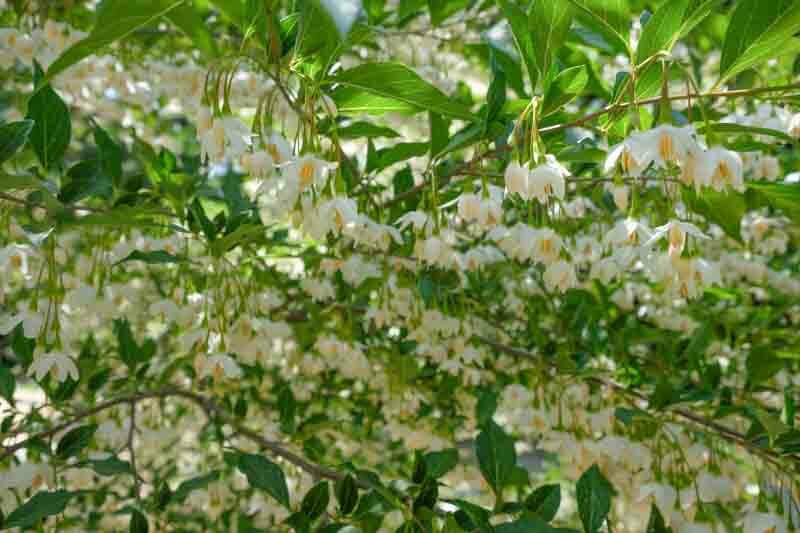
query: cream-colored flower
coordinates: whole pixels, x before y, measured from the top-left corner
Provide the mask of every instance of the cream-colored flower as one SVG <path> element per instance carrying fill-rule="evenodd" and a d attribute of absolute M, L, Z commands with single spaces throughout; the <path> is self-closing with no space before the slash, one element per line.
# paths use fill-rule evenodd
<path fill-rule="evenodd" d="M 34 359 L 28 370 L 28 376 L 34 376 L 36 380 L 41 381 L 49 372 L 51 377 L 59 382 L 64 382 L 68 377 L 76 381 L 79 379 L 79 371 L 72 358 L 61 352 L 51 352 L 34 354 Z"/>

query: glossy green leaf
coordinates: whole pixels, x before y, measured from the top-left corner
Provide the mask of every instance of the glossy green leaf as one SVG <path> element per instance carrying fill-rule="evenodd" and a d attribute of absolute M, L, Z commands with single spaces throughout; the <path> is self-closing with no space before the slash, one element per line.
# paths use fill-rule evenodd
<path fill-rule="evenodd" d="M 63 52 L 48 68 L 46 80 L 51 79 L 58 74 L 83 59 L 97 53 L 114 42 L 125 38 L 138 29 L 153 23 L 173 9 L 182 4 L 184 0 L 104 0 L 98 10 L 94 27 L 87 37 L 76 43 Z"/>
<path fill-rule="evenodd" d="M 426 467 L 426 475 L 433 479 L 438 479 L 446 474 L 451 470 L 457 466 L 459 458 L 458 450 L 453 448 L 427 453 L 423 457 Z"/>
<path fill-rule="evenodd" d="M 573 6 L 575 10 L 575 15 L 581 24 L 600 34 L 617 53 L 627 54 L 629 46 L 630 14 L 630 8 L 628 0 L 568 0 Z"/>
<path fill-rule="evenodd" d="M 16 381 L 15 377 L 9 368 L 3 364 L 0 364 L 0 397 L 4 398 L 9 404 L 14 405 L 14 394 L 16 386 Z"/>
<path fill-rule="evenodd" d="M 767 2 L 760 0 L 739 0 L 733 12 L 722 49 L 720 63 L 721 83 L 743 71 L 769 59 L 782 52 L 784 46 L 800 28 L 800 2 L 796 0 L 771 0 Z"/>
<path fill-rule="evenodd" d="M 343 478 L 335 483 L 335 492 L 339 507 L 339 512 L 343 515 L 348 515 L 355 509 L 358 502 L 358 488 L 352 475 L 348 474 Z"/>
<path fill-rule="evenodd" d="M 187 261 L 186 257 L 176 256 L 164 250 L 157 250 L 146 252 L 138 250 L 134 250 L 115 264 L 117 265 L 131 261 L 140 261 L 149 264 L 162 264 L 177 263 Z"/>
<path fill-rule="evenodd" d="M 525 12 L 517 3 L 512 0 L 498 0 L 498 4 L 501 8 L 510 26 L 514 40 L 528 76 L 531 86 L 535 88 L 538 78 L 538 69 L 536 65 L 536 57 L 534 53 L 534 48 L 532 36 L 527 23 L 527 16 Z"/>
<path fill-rule="evenodd" d="M 524 504 L 526 509 L 535 514 L 546 522 L 552 521 L 559 509 L 561 501 L 561 487 L 557 484 L 544 485 L 539 487 L 526 498 Z"/>
<path fill-rule="evenodd" d="M 300 512 L 310 521 L 314 521 L 326 511 L 329 501 L 330 496 L 329 491 L 329 485 L 327 481 L 322 481 L 310 489 L 303 499 Z"/>
<path fill-rule="evenodd" d="M 387 99 L 401 103 L 397 109 L 422 111 L 426 110 L 435 112 L 448 117 L 470 119 L 472 115 L 467 107 L 451 99 L 435 87 L 423 79 L 411 69 L 401 63 L 365 63 L 337 74 L 329 81 L 345 88 L 355 89 L 357 93 L 335 90 L 332 95 L 341 113 L 350 107 L 358 92 L 376 96 L 378 100 L 374 103 L 381 112 L 385 111 L 384 105 Z M 361 112 L 370 112 L 371 105 L 369 99 L 361 99 Z"/>
<path fill-rule="evenodd" d="M 493 421 L 489 419 L 484 426 L 475 443 L 479 467 L 483 476 L 495 492 L 499 493 L 508 483 L 516 465 L 516 455 L 513 439 L 509 436 Z"/>
<path fill-rule="evenodd" d="M 141 511 L 137 509 L 132 509 L 131 516 L 129 526 L 129 533 L 148 533 L 149 529 L 148 521 L 145 515 Z"/>
<path fill-rule="evenodd" d="M 5 529 L 30 527 L 35 525 L 41 520 L 51 516 L 59 514 L 63 512 L 69 502 L 76 493 L 60 490 L 55 491 L 46 491 L 37 493 L 23 504 L 8 515 L 2 525 Z"/>
<path fill-rule="evenodd" d="M 659 52 L 669 52 L 679 37 L 683 28 L 683 23 L 689 7 L 689 0 L 669 0 L 662 3 L 644 26 L 636 51 L 636 62 L 640 65 Z M 659 64 L 654 66 L 660 69 Z"/>
<path fill-rule="evenodd" d="M 554 78 L 549 87 L 544 99 L 543 113 L 546 115 L 557 111 L 580 95 L 585 88 L 589 79 L 588 71 L 584 65 L 578 65 L 563 70 Z"/>
<path fill-rule="evenodd" d="M 545 79 L 548 75 L 557 55 L 565 41 L 573 19 L 573 9 L 570 3 L 566 1 L 553 2 L 549 1 L 536 1 L 530 6 L 529 19 L 529 30 L 532 36 L 535 59 L 540 78 Z"/>
<path fill-rule="evenodd" d="M 56 92 L 47 84 L 42 84 L 43 75 L 37 63 L 34 67 L 34 83 L 40 88 L 29 98 L 26 118 L 35 122 L 30 132 L 29 140 L 42 166 L 49 169 L 61 161 L 71 139 L 71 121 L 68 107 Z"/>
<path fill-rule="evenodd" d="M 211 483 L 219 479 L 220 475 L 218 471 L 212 471 L 212 472 L 183 481 L 171 495 L 170 500 L 172 502 L 180 504 L 195 490 L 201 490 L 208 486 Z"/>
<path fill-rule="evenodd" d="M 96 424 L 88 424 L 74 428 L 66 433 L 60 440 L 57 446 L 56 452 L 56 456 L 62 460 L 77 455 L 88 446 L 98 427 Z"/>
<path fill-rule="evenodd" d="M 0 164 L 8 160 L 21 148 L 25 145 L 34 126 L 33 120 L 23 120 L 21 121 L 13 122 L 0 125 Z"/>
<path fill-rule="evenodd" d="M 576 489 L 576 494 L 579 515 L 586 533 L 596 533 L 601 529 L 611 508 L 611 501 L 613 494 L 613 487 L 595 464 L 584 472 L 577 482 Z"/>
<path fill-rule="evenodd" d="M 279 503 L 289 510 L 291 507 L 287 483 L 283 472 L 277 464 L 260 455 L 242 453 L 238 455 L 238 467 L 246 476 L 251 486 L 258 489 L 266 491 L 269 494 Z"/>
<path fill-rule="evenodd" d="M 709 188 L 705 188 L 698 194 L 692 189 L 684 188 L 682 197 L 690 210 L 705 217 L 708 221 L 719 225 L 727 235 L 737 241 L 742 242 L 741 229 L 741 220 L 745 213 L 747 208 L 743 195 L 734 191 L 719 192 Z"/>

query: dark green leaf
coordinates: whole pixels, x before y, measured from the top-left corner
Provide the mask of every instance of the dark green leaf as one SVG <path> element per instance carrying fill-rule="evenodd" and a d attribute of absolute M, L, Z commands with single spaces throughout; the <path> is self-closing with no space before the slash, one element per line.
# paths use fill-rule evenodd
<path fill-rule="evenodd" d="M 576 485 L 576 495 L 579 514 L 586 533 L 594 533 L 600 530 L 611 508 L 611 499 L 613 495 L 613 487 L 603 475 L 596 464 L 583 473 Z"/>
<path fill-rule="evenodd" d="M 629 46 L 630 12 L 631 12 L 628 0 L 569 0 L 575 9 L 576 18 L 585 26 L 601 35 L 615 52 L 627 55 Z"/>
<path fill-rule="evenodd" d="M 426 475 L 433 479 L 437 479 L 443 476 L 457 466 L 459 457 L 457 449 L 452 448 L 444 450 L 426 453 L 423 457 L 426 467 Z"/>
<path fill-rule="evenodd" d="M 339 504 L 339 510 L 342 515 L 346 515 L 350 513 L 355 509 L 358 502 L 358 488 L 352 475 L 348 474 L 336 483 L 335 487 L 336 497 Z"/>
<path fill-rule="evenodd" d="M 680 36 L 685 15 L 689 6 L 689 0 L 671 0 L 662 3 L 644 26 L 636 51 L 636 61 L 639 66 L 650 57 L 662 51 L 669 52 Z M 655 65 L 660 71 L 660 66 Z"/>
<path fill-rule="evenodd" d="M 544 485 L 538 488 L 525 499 L 525 508 L 538 516 L 546 522 L 550 522 L 556 515 L 560 506 L 561 498 L 561 489 L 559 484 L 552 484 L 550 485 Z"/>
<path fill-rule="evenodd" d="M 149 529 L 149 525 L 146 516 L 142 512 L 137 509 L 133 509 L 131 513 L 131 517 L 129 527 L 129 533 L 148 533 Z"/>
<path fill-rule="evenodd" d="M 514 442 L 493 420 L 488 420 L 476 440 L 476 453 L 482 475 L 493 489 L 495 493 L 499 493 L 508 483 L 516 465 L 516 453 L 514 447 Z"/>
<path fill-rule="evenodd" d="M 373 158 L 369 161 L 366 168 L 367 172 L 378 172 L 394 164 L 416 157 L 420 157 L 426 155 L 429 149 L 429 143 L 423 142 L 417 143 L 399 143 L 393 146 L 376 151 Z"/>
<path fill-rule="evenodd" d="M 98 474 L 102 476 L 112 476 L 120 474 L 132 474 L 132 469 L 129 462 L 121 460 L 116 457 L 109 457 L 109 458 L 97 460 L 89 460 L 86 464 L 94 470 Z"/>
<path fill-rule="evenodd" d="M 708 221 L 719 225 L 729 237 L 742 243 L 741 230 L 741 221 L 746 211 L 746 203 L 742 194 L 732 191 L 720 192 L 707 188 L 703 189 L 698 196 L 694 190 L 684 187 L 683 192 L 683 199 L 690 210 L 705 217 Z"/>
<path fill-rule="evenodd" d="M 0 396 L 13 405 L 14 403 L 14 393 L 16 385 L 16 380 L 10 369 L 3 364 L 0 363 Z"/>
<path fill-rule="evenodd" d="M 584 65 L 579 65 L 562 70 L 552 81 L 545 96 L 543 112 L 546 115 L 555 112 L 573 100 L 582 93 L 589 80 L 588 71 Z"/>
<path fill-rule="evenodd" d="M 124 319 L 115 319 L 113 323 L 113 330 L 117 339 L 118 345 L 118 350 L 121 360 L 130 368 L 135 367 L 139 359 L 139 348 L 134 339 L 128 320 Z"/>
<path fill-rule="evenodd" d="M 100 159 L 102 168 L 105 174 L 113 180 L 119 180 L 122 176 L 122 150 L 120 146 L 114 142 L 106 131 L 98 126 L 94 130 L 94 138 L 100 154 Z"/>
<path fill-rule="evenodd" d="M 214 37 L 210 31 L 207 25 L 195 7 L 191 3 L 185 2 L 166 12 L 166 16 L 176 27 L 190 38 L 197 49 L 208 58 L 215 58 L 218 54 L 217 45 Z"/>
<path fill-rule="evenodd" d="M 335 131 L 339 139 L 375 138 L 383 137 L 384 138 L 395 138 L 400 137 L 399 133 L 390 128 L 373 124 L 368 122 L 361 121 L 354 122 L 342 127 L 338 127 Z"/>
<path fill-rule="evenodd" d="M 33 120 L 24 120 L 0 125 L 0 164 L 6 161 L 25 145 L 34 126 Z"/>
<path fill-rule="evenodd" d="M 513 0 L 497 0 L 511 28 L 514 40 L 528 76 L 531 86 L 535 88 L 538 78 L 538 71 L 531 32 L 527 23 L 527 16 L 524 10 Z"/>
<path fill-rule="evenodd" d="M 329 501 L 329 485 L 327 481 L 322 481 L 310 489 L 303 499 L 301 506 L 301 512 L 307 517 L 309 521 L 314 521 L 326 511 Z"/>
<path fill-rule="evenodd" d="M 274 498 L 287 509 L 291 508 L 288 489 L 285 477 L 279 466 L 271 461 L 260 455 L 240 453 L 238 457 L 238 468 L 246 475 L 251 486 L 260 490 L 264 490 Z"/>
<path fill-rule="evenodd" d="M 40 492 L 36 494 L 21 506 L 8 515 L 3 525 L 4 528 L 9 529 L 16 527 L 20 528 L 24 528 L 36 525 L 42 519 L 61 513 L 75 493 L 61 490 L 47 492 Z"/>
<path fill-rule="evenodd" d="M 209 472 L 210 473 L 183 481 L 174 492 L 171 496 L 170 501 L 176 503 L 182 503 L 189 495 L 193 491 L 205 488 L 211 483 L 219 479 L 220 474 L 216 471 Z"/>
<path fill-rule="evenodd" d="M 646 533 L 671 533 L 672 530 L 666 526 L 663 516 L 656 505 L 652 503 L 651 512 L 646 531 Z"/>
<path fill-rule="evenodd" d="M 26 118 L 35 122 L 29 136 L 30 142 L 42 166 L 48 169 L 60 162 L 70 142 L 71 136 L 71 122 L 68 107 L 56 92 L 48 84 L 44 84 L 29 100 Z M 40 84 L 43 76 L 39 65 L 34 64 L 34 80 L 36 85 Z"/>
<path fill-rule="evenodd" d="M 61 439 L 58 444 L 56 452 L 56 456 L 62 460 L 79 454 L 83 449 L 87 447 L 98 427 L 95 423 L 74 428 L 65 434 Z"/>

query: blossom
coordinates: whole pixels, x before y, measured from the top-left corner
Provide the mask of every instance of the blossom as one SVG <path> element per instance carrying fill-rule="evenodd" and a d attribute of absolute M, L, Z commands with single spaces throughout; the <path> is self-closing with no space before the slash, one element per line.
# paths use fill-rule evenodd
<path fill-rule="evenodd" d="M 290 162 L 284 171 L 284 174 L 286 178 L 297 183 L 300 191 L 306 190 L 313 185 L 317 187 L 323 187 L 329 171 L 336 168 L 337 164 L 329 162 L 311 155 L 304 155 Z"/>
<path fill-rule="evenodd" d="M 39 334 L 44 323 L 44 315 L 40 312 L 26 309 L 18 313 L 12 314 L 0 315 L 0 335 L 8 335 L 18 324 L 22 323 L 24 336 L 28 338 L 36 338 Z"/>
<path fill-rule="evenodd" d="M 643 246 L 647 247 L 651 246 L 656 242 L 667 236 L 669 244 L 668 254 L 672 259 L 676 259 L 680 257 L 685 247 L 687 234 L 700 239 L 711 239 L 692 223 L 672 220 L 665 225 L 657 227 L 650 238 Z"/>
<path fill-rule="evenodd" d="M 28 370 L 28 376 L 34 376 L 36 380 L 41 381 L 49 372 L 51 377 L 59 382 L 64 382 L 68 377 L 75 381 L 79 380 L 79 371 L 72 358 L 65 354 L 60 352 L 51 352 L 49 353 L 35 353 L 33 361 Z"/>
<path fill-rule="evenodd" d="M 507 165 L 505 172 L 505 183 L 508 194 L 518 194 L 525 199 L 529 198 L 528 186 L 529 170 L 514 160 Z"/>
<path fill-rule="evenodd" d="M 648 483 L 639 487 L 639 501 L 652 500 L 658 508 L 661 513 L 664 517 L 667 525 L 668 525 L 678 498 L 678 493 L 676 489 L 670 485 L 658 483 Z"/>
<path fill-rule="evenodd" d="M 570 288 L 576 286 L 577 282 L 575 271 L 573 266 L 566 261 L 560 260 L 550 265 L 545 271 L 543 277 L 545 283 L 550 290 L 556 289 L 560 292 L 565 292 Z"/>
<path fill-rule="evenodd" d="M 200 133 L 201 143 L 201 156 L 203 160 L 219 161 L 225 158 L 238 159 L 244 154 L 251 143 L 250 139 L 251 133 L 248 127 L 238 118 L 230 116 L 212 118 L 212 125 L 207 131 Z"/>
<path fill-rule="evenodd" d="M 553 196 L 560 200 L 564 200 L 566 187 L 565 178 L 569 175 L 569 171 L 559 163 L 553 155 L 548 154 L 544 163 L 541 164 L 531 170 L 528 179 L 527 192 L 529 196 L 535 198 L 541 203 L 545 203 Z"/>
<path fill-rule="evenodd" d="M 729 187 L 738 190 L 744 190 L 743 177 L 743 166 L 742 159 L 737 153 L 721 147 L 713 147 L 706 152 L 706 161 L 705 159 L 701 183 L 710 186 L 719 192 Z"/>
<path fill-rule="evenodd" d="M 208 355 L 198 355 L 194 363 L 197 374 L 201 378 L 212 376 L 216 382 L 224 378 L 233 379 L 242 377 L 242 370 L 234 359 L 229 355 L 222 353 L 216 353 Z"/>
<path fill-rule="evenodd" d="M 292 149 L 288 142 L 282 135 L 272 132 L 264 141 L 265 150 L 270 156 L 274 164 L 281 165 L 288 161 L 292 155 Z"/>

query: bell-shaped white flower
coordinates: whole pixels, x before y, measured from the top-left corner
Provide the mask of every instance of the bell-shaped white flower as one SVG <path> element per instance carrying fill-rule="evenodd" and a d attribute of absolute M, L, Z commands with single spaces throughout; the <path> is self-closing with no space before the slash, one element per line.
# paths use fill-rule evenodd
<path fill-rule="evenodd" d="M 76 381 L 79 379 L 79 372 L 77 367 L 73 360 L 66 354 L 59 352 L 51 352 L 35 354 L 33 361 L 28 370 L 28 376 L 34 376 L 37 381 L 42 380 L 49 372 L 53 379 L 59 382 L 64 382 L 68 377 Z"/>
<path fill-rule="evenodd" d="M 670 485 L 659 483 L 650 483 L 639 486 L 639 501 L 653 501 L 663 516 L 667 525 L 668 525 L 678 498 L 678 493 L 676 489 Z"/>
<path fill-rule="evenodd" d="M 213 118 L 211 127 L 201 135 L 201 156 L 204 161 L 216 162 L 226 158 L 239 159 L 247 150 L 251 143 L 251 133 L 249 128 L 238 118 L 231 116 Z"/>
<path fill-rule="evenodd" d="M 555 197 L 560 200 L 564 200 L 566 189 L 565 177 L 569 176 L 569 171 L 559 163 L 553 155 L 547 154 L 544 162 L 531 170 L 528 179 L 528 192 L 531 197 L 535 198 L 541 203 L 546 203 L 551 197 Z"/>
<path fill-rule="evenodd" d="M 665 237 L 668 238 L 669 245 L 668 254 L 672 259 L 676 259 L 680 257 L 685 247 L 686 239 L 687 235 L 706 240 L 711 238 L 704 234 L 701 230 L 691 223 L 673 220 L 666 224 L 655 228 L 653 235 L 644 245 L 647 248 Z"/>
<path fill-rule="evenodd" d="M 291 159 L 292 155 L 292 150 L 289 143 L 281 134 L 273 132 L 268 135 L 264 141 L 264 149 L 271 157 L 273 162 L 277 165 L 282 165 Z"/>
<path fill-rule="evenodd" d="M 528 186 L 529 171 L 527 167 L 522 165 L 515 161 L 511 161 L 507 166 L 505 172 L 505 180 L 506 190 L 508 194 L 519 194 L 522 198 L 526 200 L 530 198 Z"/>
<path fill-rule="evenodd" d="M 729 187 L 740 191 L 744 189 L 743 164 L 741 156 L 737 153 L 721 147 L 712 147 L 706 153 L 706 157 L 703 167 L 703 176 L 702 183 L 710 186 L 718 191 L 722 191 Z"/>
<path fill-rule="evenodd" d="M 237 362 L 229 355 L 222 353 L 214 353 L 216 354 L 204 355 L 200 354 L 195 360 L 195 370 L 200 378 L 204 378 L 211 375 L 215 381 L 219 381 L 225 378 L 232 379 L 236 379 L 242 376 L 242 371 Z"/>
<path fill-rule="evenodd" d="M 299 186 L 299 191 L 304 191 L 313 185 L 319 187 L 324 186 L 329 171 L 335 169 L 337 164 L 309 155 L 304 155 L 290 162 L 284 171 L 284 176 L 289 180 L 296 182 Z"/>
<path fill-rule="evenodd" d="M 26 309 L 18 313 L 4 315 L 0 315 L 0 335 L 8 335 L 18 324 L 23 323 L 23 335 L 28 338 L 36 338 L 39 334 L 44 323 L 44 315 L 40 312 Z"/>

